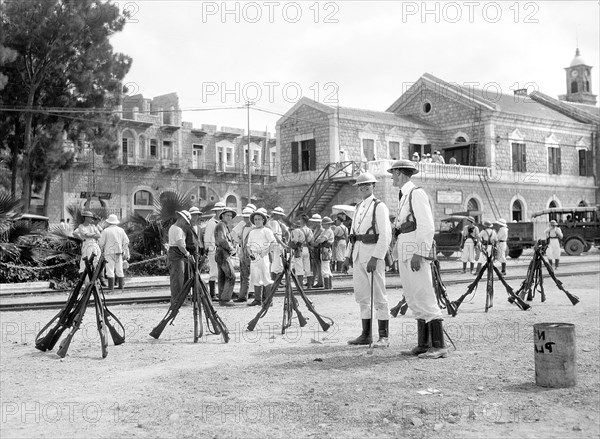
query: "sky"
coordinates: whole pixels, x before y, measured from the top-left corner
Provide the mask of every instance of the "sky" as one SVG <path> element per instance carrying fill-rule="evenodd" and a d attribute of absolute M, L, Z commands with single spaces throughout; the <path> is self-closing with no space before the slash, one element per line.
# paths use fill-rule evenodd
<path fill-rule="evenodd" d="M 253 101 L 250 112 L 250 129 L 274 132 L 276 121 L 303 96 L 330 105 L 384 111 L 425 72 L 448 82 L 512 94 L 515 88 L 538 90 L 554 97 L 566 93 L 565 67 L 569 66 L 578 45 L 586 64 L 592 65 L 592 92 L 600 95 L 600 7 L 598 1 L 467 1 L 445 2 L 399 1 L 263 1 L 251 2 L 161 1 L 118 1 L 119 9 L 129 11 L 130 17 L 123 31 L 111 38 L 114 49 L 133 57 L 133 65 L 125 80 L 131 94 L 142 93 L 146 98 L 177 92 L 184 119 L 199 127 L 203 124 L 243 128 L 248 127 L 248 112 L 244 105 L 247 100 Z"/>

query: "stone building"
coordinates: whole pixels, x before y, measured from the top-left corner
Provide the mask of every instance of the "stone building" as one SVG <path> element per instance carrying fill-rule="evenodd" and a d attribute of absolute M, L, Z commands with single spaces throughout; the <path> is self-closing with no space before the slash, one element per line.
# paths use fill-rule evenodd
<path fill-rule="evenodd" d="M 412 179 L 430 195 L 436 221 L 455 212 L 473 212 L 479 220 L 503 217 L 509 221 L 526 221 L 534 212 L 551 207 L 598 204 L 600 200 L 597 183 L 600 115 L 592 90 L 591 70 L 578 52 L 566 71 L 567 93 L 558 100 L 536 91 L 530 94 L 525 90 L 515 90 L 513 95 L 502 93 L 497 88 L 475 89 L 446 82 L 430 74 L 424 74 L 384 112 L 329 106 L 304 98 L 294 105 L 277 123 L 277 159 L 282 167 L 277 182 L 286 202 L 286 211 L 299 210 L 329 214 L 333 205 L 359 202 L 351 182 L 358 171 L 369 170 L 379 179 L 375 194 L 395 210 L 398 192 L 386 171 L 395 159 L 411 159 L 416 152 L 421 159 L 427 154 L 435 155 L 438 150 L 446 164 L 421 161 L 419 174 Z"/>
<path fill-rule="evenodd" d="M 248 179 L 247 152 L 250 145 L 251 183 L 252 198 L 256 190 L 276 180 L 275 159 L 275 140 L 268 132 L 250 131 L 249 137 L 244 129 L 204 125 L 200 128 L 194 128 L 190 122 L 183 122 L 177 94 L 172 93 L 149 99 L 139 95 L 123 98 L 122 117 L 119 125 L 120 145 L 116 160 L 111 163 L 105 163 L 102 156 L 94 154 L 89 145 L 84 142 L 76 148 L 76 162 L 73 168 L 61 174 L 54 180 L 48 214 L 52 223 L 68 216 L 66 208 L 73 203 L 80 206 L 103 207 L 123 219 L 135 212 L 146 215 L 152 212 L 153 203 L 163 192 L 172 191 L 190 195 L 194 204 L 200 208 L 221 201 L 241 212 L 242 207 L 248 202 Z"/>

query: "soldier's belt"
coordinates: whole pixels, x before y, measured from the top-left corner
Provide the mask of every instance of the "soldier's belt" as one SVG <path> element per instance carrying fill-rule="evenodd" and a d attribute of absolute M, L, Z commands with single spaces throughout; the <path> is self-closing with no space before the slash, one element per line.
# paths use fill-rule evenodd
<path fill-rule="evenodd" d="M 352 235 L 350 239 L 354 242 L 358 242 L 356 241 L 362 242 L 365 244 L 375 244 L 378 242 L 379 238 L 379 234 L 362 234 L 357 235 Z"/>

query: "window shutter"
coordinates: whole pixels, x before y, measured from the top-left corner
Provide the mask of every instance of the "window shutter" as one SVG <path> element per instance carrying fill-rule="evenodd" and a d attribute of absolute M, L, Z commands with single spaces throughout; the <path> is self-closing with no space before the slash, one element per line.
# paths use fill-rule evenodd
<path fill-rule="evenodd" d="M 587 150 L 585 151 L 586 159 L 586 176 L 592 176 L 593 166 L 593 157 L 592 152 L 591 150 Z"/>
<path fill-rule="evenodd" d="M 292 171 L 293 173 L 297 173 L 299 172 L 298 159 L 298 154 L 299 142 L 292 142 L 291 145 L 291 163 Z"/>
<path fill-rule="evenodd" d="M 525 172 L 527 171 L 526 160 L 526 145 L 524 144 L 520 144 L 521 152 L 521 158 L 522 156 L 521 163 L 521 172 Z"/>
<path fill-rule="evenodd" d="M 316 170 L 316 140 L 311 138 L 308 142 L 309 160 L 309 169 L 312 170 Z"/>
<path fill-rule="evenodd" d="M 561 174 L 561 150 L 560 148 L 556 148 L 556 174 Z"/>
<path fill-rule="evenodd" d="M 519 172 L 519 144 L 513 142 L 512 147 L 512 168 L 513 172 Z"/>

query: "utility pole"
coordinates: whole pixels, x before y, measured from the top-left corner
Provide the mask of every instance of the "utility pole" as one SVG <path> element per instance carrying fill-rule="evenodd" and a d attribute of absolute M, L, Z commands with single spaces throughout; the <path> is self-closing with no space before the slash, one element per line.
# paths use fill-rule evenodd
<path fill-rule="evenodd" d="M 251 101 L 247 101 L 245 105 L 247 106 L 247 156 L 248 178 L 248 203 L 251 203 L 252 188 L 251 181 L 251 171 L 252 171 L 250 159 L 251 155 L 250 146 L 250 106 L 255 104 Z"/>

